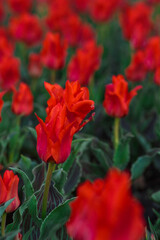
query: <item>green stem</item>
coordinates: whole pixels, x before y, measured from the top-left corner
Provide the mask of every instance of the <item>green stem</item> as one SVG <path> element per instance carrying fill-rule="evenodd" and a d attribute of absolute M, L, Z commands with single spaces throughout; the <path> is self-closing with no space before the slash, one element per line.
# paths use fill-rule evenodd
<path fill-rule="evenodd" d="M 45 184 L 43 197 L 42 204 L 42 218 L 43 220 L 46 216 L 47 208 L 48 195 L 51 182 L 52 174 L 55 169 L 56 166 L 57 165 L 52 162 L 50 162 L 48 166 L 48 168 Z"/>
<path fill-rule="evenodd" d="M 119 141 L 119 130 L 120 122 L 120 118 L 115 118 L 114 125 L 114 148 L 116 149 L 118 147 Z"/>
<path fill-rule="evenodd" d="M 3 238 L 5 236 L 5 232 L 6 220 L 7 214 L 5 211 L 2 216 L 1 229 L 1 233 Z"/>
<path fill-rule="evenodd" d="M 56 71 L 55 70 L 51 70 L 51 81 L 50 79 L 51 84 L 55 84 L 56 80 Z"/>
<path fill-rule="evenodd" d="M 9 156 L 9 164 L 12 164 L 14 162 L 14 158 L 16 149 L 14 146 L 10 151 Z M 23 116 L 19 115 L 18 115 L 16 119 L 16 124 L 17 130 L 20 136 L 20 132 L 21 118 Z"/>

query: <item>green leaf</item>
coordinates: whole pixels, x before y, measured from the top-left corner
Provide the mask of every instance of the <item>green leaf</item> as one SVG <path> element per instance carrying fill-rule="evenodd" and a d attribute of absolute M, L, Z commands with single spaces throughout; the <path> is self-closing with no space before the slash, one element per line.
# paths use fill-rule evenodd
<path fill-rule="evenodd" d="M 20 231 L 21 230 L 17 230 L 10 232 L 6 234 L 5 235 L 4 237 L 0 237 L 0 240 L 13 240 Z"/>
<path fill-rule="evenodd" d="M 74 199 L 69 199 L 71 200 L 68 200 L 62 204 L 60 205 L 51 212 L 44 220 L 41 226 L 40 232 L 40 236 L 39 240 L 49 239 L 53 239 L 53 237 L 58 229 L 62 227 L 67 221 L 68 220 L 70 215 L 70 211 L 69 202 L 73 200 Z"/>
<path fill-rule="evenodd" d="M 65 194 L 69 194 L 76 189 L 76 188 L 80 182 L 80 179 L 82 175 L 82 168 L 77 159 L 75 162 L 74 160 L 74 162 L 68 173 L 67 180 L 65 183 L 64 188 L 64 190 Z"/>
<path fill-rule="evenodd" d="M 14 199 L 13 197 L 12 199 L 11 199 L 6 202 L 5 203 L 4 205 L 0 207 L 0 218 L 1 218 L 3 214 L 6 209 Z"/>
<path fill-rule="evenodd" d="M 35 167 L 33 168 L 32 172 L 34 177 L 32 183 L 35 191 L 38 191 L 41 187 L 45 180 L 46 166 L 43 161 L 42 163 L 41 163 Z"/>
<path fill-rule="evenodd" d="M 26 130 L 30 130 L 29 131 L 36 140 L 37 140 L 37 133 L 35 129 L 36 128 L 29 127 L 25 127 L 28 129 Z"/>
<path fill-rule="evenodd" d="M 25 164 L 25 168 L 28 169 L 31 167 L 31 162 L 32 162 L 30 158 L 23 155 L 21 155 L 21 160 L 23 164 L 24 166 Z"/>
<path fill-rule="evenodd" d="M 12 223 L 7 225 L 6 230 L 6 232 L 9 232 L 14 230 L 18 230 L 20 227 L 20 225 L 22 221 L 22 216 L 24 212 L 27 207 L 27 202 L 25 202 L 22 204 L 21 205 L 14 213 L 13 216 L 13 221 Z"/>
<path fill-rule="evenodd" d="M 26 199 L 29 199 L 32 194 L 33 196 L 34 190 L 32 184 L 28 177 L 22 170 L 15 168 L 9 168 L 11 169 L 19 174 L 21 175 L 19 176 L 21 176 L 23 180 L 25 193 Z"/>
<path fill-rule="evenodd" d="M 118 146 L 116 150 L 115 151 L 113 160 L 114 164 L 114 166 L 122 170 L 124 170 L 128 163 L 130 159 L 130 155 L 129 140 L 125 140 L 127 141 L 121 141 Z"/>
<path fill-rule="evenodd" d="M 152 160 L 152 158 L 146 155 L 144 156 L 139 157 L 136 161 L 132 166 L 131 171 L 131 176 L 132 180 L 134 180 L 142 175 L 146 169 L 150 164 Z"/>
<path fill-rule="evenodd" d="M 34 229 L 34 225 L 30 230 L 25 233 L 25 235 L 23 235 L 23 240 L 28 240 L 32 233 Z"/>
<path fill-rule="evenodd" d="M 67 179 L 67 173 L 61 168 L 59 169 L 54 171 L 52 175 L 52 180 L 54 181 L 55 185 L 55 187 L 59 190 L 57 191 L 63 192 L 63 188 Z"/>
<path fill-rule="evenodd" d="M 151 197 L 152 197 L 153 200 L 159 203 L 160 203 L 160 191 L 156 191 L 158 192 L 153 193 Z"/>
<path fill-rule="evenodd" d="M 68 158 L 62 165 L 64 171 L 68 172 L 72 166 L 74 161 L 75 161 L 76 158 L 80 158 L 80 157 L 87 147 L 90 142 L 91 142 L 93 138 L 89 138 L 87 139 L 77 139 L 72 142 L 72 150 L 70 156 Z"/>

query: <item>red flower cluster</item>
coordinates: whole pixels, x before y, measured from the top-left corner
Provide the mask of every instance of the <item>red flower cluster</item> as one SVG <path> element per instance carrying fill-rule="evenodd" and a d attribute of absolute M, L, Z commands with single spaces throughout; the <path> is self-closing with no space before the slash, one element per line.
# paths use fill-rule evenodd
<path fill-rule="evenodd" d="M 94 102 L 91 100 L 89 100 L 89 92 L 87 88 L 81 88 L 79 83 L 75 82 L 71 83 L 67 80 L 65 89 L 63 90 L 58 84 L 52 85 L 48 83 L 45 83 L 45 89 L 50 93 L 50 98 L 47 103 L 48 104 L 47 111 L 47 117 L 44 123 L 38 116 L 39 123 L 36 127 L 37 135 L 37 151 L 41 159 L 46 162 L 55 162 L 58 164 L 63 162 L 67 159 L 69 155 L 71 150 L 71 146 L 73 135 L 83 127 L 87 122 L 82 122 L 89 112 L 94 109 Z"/>
<path fill-rule="evenodd" d="M 67 226 L 68 233 L 76 240 L 99 240 L 103 239 L 108 240 L 140 240 L 143 238 L 145 231 L 144 225 L 145 225 L 142 208 L 139 202 L 132 196 L 130 188 L 130 181 L 129 174 L 112 169 L 104 180 L 100 179 L 95 180 L 93 183 L 87 181 L 80 186 L 77 191 L 78 198 L 71 203 L 71 216 Z"/>
<path fill-rule="evenodd" d="M 33 109 L 33 96 L 29 87 L 27 84 L 21 82 L 19 86 L 19 90 L 17 91 L 14 87 L 13 92 L 12 109 L 13 112 L 17 115 L 24 115 L 26 116 L 32 113 Z"/>
<path fill-rule="evenodd" d="M 119 8 L 124 4 L 125 0 L 114 0 L 110 1 L 102 0 L 70 0 L 74 7 L 79 10 L 79 11 L 88 13 L 93 20 L 97 22 L 101 22 L 108 21 Z"/>
<path fill-rule="evenodd" d="M 0 65 L 0 88 L 6 90 L 10 90 L 20 79 L 20 60 L 18 58 L 12 57 L 3 57 L 3 58 Z"/>
<path fill-rule="evenodd" d="M 78 49 L 75 56 L 73 56 L 68 66 L 68 77 L 70 81 L 76 81 L 78 80 L 82 85 L 86 85 L 90 82 L 93 75 L 94 75 L 95 71 L 97 71 L 100 65 L 100 61 L 102 52 L 102 47 L 95 45 L 97 44 L 93 41 L 89 41 L 91 42 L 86 43 L 82 49 Z"/>
<path fill-rule="evenodd" d="M 110 1 L 102 0 L 93 0 L 92 2 L 91 0 L 88 9 L 88 10 L 90 14 L 94 21 L 101 22 L 109 20 L 116 11 L 121 6 L 124 1 L 122 0 L 114 0 Z"/>
<path fill-rule="evenodd" d="M 30 13 L 26 13 L 21 15 L 20 16 L 11 18 L 9 27 L 12 35 L 15 40 L 20 41 L 24 43 L 28 46 L 33 46 L 39 43 L 42 37 L 42 31 L 39 18 L 37 16 L 29 14 Z"/>
<path fill-rule="evenodd" d="M 137 81 L 141 81 L 145 79 L 147 71 L 146 73 L 146 67 L 144 63 L 145 59 L 145 55 L 143 51 L 141 50 L 140 50 L 136 52 L 132 57 L 130 65 L 128 66 L 125 72 L 127 79 L 129 79 L 129 80 L 134 82 Z"/>
<path fill-rule="evenodd" d="M 13 55 L 14 48 L 13 44 L 10 43 L 5 35 L 5 34 L 4 32 L 4 36 L 1 30 L 0 32 L 0 62 L 3 58 L 4 57 L 9 57 Z"/>
<path fill-rule="evenodd" d="M 78 16 L 74 10 L 73 11 L 72 5 L 69 0 L 54 0 L 52 4 L 49 11 L 49 14 L 46 19 L 46 24 L 50 29 L 52 31 L 56 31 L 60 33 L 63 37 L 65 39 L 66 39 L 68 44 L 75 47 L 76 46 L 80 46 L 87 42 L 89 40 L 93 40 L 94 38 L 94 32 L 89 24 L 87 24 L 83 23 L 79 16 Z"/>
<path fill-rule="evenodd" d="M 14 199 L 8 207 L 7 206 L 6 212 L 9 213 L 14 211 L 19 207 L 20 203 L 20 201 L 18 195 L 18 187 L 19 179 L 17 175 L 14 175 L 13 171 L 6 170 L 3 176 L 3 180 L 1 176 L 0 177 L 0 204 L 2 204 L 11 199 L 14 198 Z"/>
<path fill-rule="evenodd" d="M 146 76 L 147 72 L 151 71 L 155 73 L 154 82 L 158 85 L 160 85 L 159 71 L 160 65 L 160 37 L 156 36 L 155 37 L 151 37 L 148 41 L 144 49 L 137 51 L 133 56 L 130 64 L 126 70 L 126 74 L 127 78 L 131 81 L 140 81 L 144 80 L 145 76 Z"/>
<path fill-rule="evenodd" d="M 109 116 L 121 118 L 127 115 L 129 111 L 129 105 L 132 99 L 136 94 L 137 96 L 137 91 L 142 88 L 142 86 L 138 86 L 129 92 L 128 89 L 128 84 L 125 80 L 122 75 L 118 75 L 117 77 L 115 76 L 113 76 L 112 81 L 114 83 L 106 85 L 105 97 L 105 101 L 104 99 L 103 105 L 106 111 Z"/>
<path fill-rule="evenodd" d="M 28 12 L 31 8 L 32 4 L 32 0 L 26 0 L 28 1 L 24 0 L 7 0 L 9 5 L 9 6 L 13 12 L 17 13 L 21 13 L 19 14 L 26 12 Z"/>
<path fill-rule="evenodd" d="M 152 9 L 152 8 L 145 3 L 143 2 L 138 2 L 132 5 L 126 4 L 126 6 L 124 7 L 122 12 L 120 16 L 120 21 L 123 32 L 124 35 L 126 39 L 131 41 L 132 46 L 135 48 L 143 47 L 146 43 L 147 42 L 147 38 L 149 35 L 153 26 L 151 19 Z"/>
<path fill-rule="evenodd" d="M 48 32 L 43 43 L 42 49 L 40 54 L 41 56 L 41 60 L 44 65 L 45 66 L 51 69 L 56 69 L 54 70 L 60 69 L 64 67 L 67 54 L 67 44 L 65 40 L 61 40 L 61 38 L 59 34 L 57 33 L 55 34 Z"/>

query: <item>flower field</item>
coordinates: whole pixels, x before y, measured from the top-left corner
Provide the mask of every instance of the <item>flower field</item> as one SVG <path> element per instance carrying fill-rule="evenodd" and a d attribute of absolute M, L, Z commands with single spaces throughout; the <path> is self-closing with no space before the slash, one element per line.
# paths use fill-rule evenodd
<path fill-rule="evenodd" d="M 0 240 L 160 240 L 160 235 L 160 22 L 160 0 L 0 0 Z"/>

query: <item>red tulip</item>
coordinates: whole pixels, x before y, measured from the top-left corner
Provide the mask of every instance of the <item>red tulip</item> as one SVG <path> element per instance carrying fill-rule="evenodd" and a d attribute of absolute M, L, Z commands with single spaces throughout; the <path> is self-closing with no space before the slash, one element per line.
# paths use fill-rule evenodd
<path fill-rule="evenodd" d="M 8 207 L 7 206 L 6 212 L 9 213 L 14 211 L 19 207 L 20 203 L 20 201 L 18 195 L 18 187 L 19 179 L 17 175 L 14 175 L 13 171 L 6 170 L 3 176 L 3 180 L 1 176 L 0 177 L 0 204 L 2 204 L 11 199 L 14 198 L 14 199 Z"/>
<path fill-rule="evenodd" d="M 5 14 L 4 7 L 2 2 L 0 2 L 0 22 L 4 20 Z"/>
<path fill-rule="evenodd" d="M 77 193 L 78 197 L 71 204 L 71 214 L 70 219 L 67 224 L 67 229 L 70 236 L 76 240 L 120 240 L 140 240 L 144 237 L 145 231 L 145 224 L 142 207 L 138 201 L 133 197 L 131 193 L 130 180 L 129 174 L 120 171 L 115 169 L 111 169 L 107 176 L 104 180 L 102 179 L 97 179 L 92 183 L 87 181 L 78 187 Z"/>
<path fill-rule="evenodd" d="M 131 63 L 130 64 L 127 68 L 125 72 L 126 74 L 126 76 L 129 81 L 134 81 L 132 82 L 139 81 L 143 81 L 145 79 L 147 72 L 146 66 L 145 63 L 145 53 L 142 51 L 140 50 L 136 52 L 132 57 Z"/>
<path fill-rule="evenodd" d="M 9 8 L 10 6 L 11 10 L 17 13 L 21 13 L 19 14 L 26 12 L 27 12 L 31 9 L 32 3 L 32 1 L 30 0 L 24 1 L 26 0 L 8 0 Z"/>
<path fill-rule="evenodd" d="M 123 33 L 126 39 L 130 40 L 133 46 L 133 47 L 137 48 L 144 47 L 144 46 L 147 42 L 147 38 L 149 35 L 153 26 L 151 19 L 152 12 L 152 8 L 143 2 L 137 2 L 136 4 L 130 5 L 126 4 L 126 6 L 123 10 L 120 16 L 121 28 L 122 26 Z"/>
<path fill-rule="evenodd" d="M 10 90 L 20 79 L 20 60 L 18 58 L 12 57 L 4 57 L 1 62 L 0 67 L 0 87 L 5 90 Z"/>
<path fill-rule="evenodd" d="M 93 0 L 89 2 L 88 10 L 89 12 L 94 21 L 101 22 L 103 22 L 109 20 L 115 12 L 121 5 L 123 1 L 121 0 L 114 0 L 110 1 L 102 0 Z"/>
<path fill-rule="evenodd" d="M 30 89 L 28 85 L 24 83 L 20 83 L 18 92 L 15 88 L 14 90 L 12 102 L 12 110 L 15 114 L 20 115 L 24 115 L 26 116 L 32 113 L 33 109 L 33 96 Z"/>
<path fill-rule="evenodd" d="M 4 103 L 2 99 L 5 93 L 5 91 L 1 92 L 0 93 L 0 123 L 2 119 L 1 117 L 1 113 L 3 106 Z"/>
<path fill-rule="evenodd" d="M 37 135 L 37 151 L 41 159 L 46 162 L 55 162 L 58 164 L 63 162 L 67 159 L 69 155 L 71 150 L 71 146 L 73 135 L 83 127 L 87 121 L 83 122 L 84 119 L 90 111 L 94 109 L 94 102 L 89 99 L 89 94 L 87 88 L 81 88 L 79 82 L 71 83 L 68 80 L 66 83 L 66 88 L 63 90 L 58 84 L 52 85 L 48 83 L 45 83 L 45 86 L 51 97 L 50 98 L 47 103 L 48 104 L 47 111 L 47 117 L 44 123 L 38 116 L 39 123 L 36 127 Z"/>
<path fill-rule="evenodd" d="M 57 33 L 55 34 L 51 33 L 47 33 L 47 34 L 43 43 L 41 54 L 42 63 L 47 67 L 51 69 L 60 69 L 64 67 L 67 54 L 67 45 L 66 41 L 62 40 L 59 34 Z"/>
<path fill-rule="evenodd" d="M 22 234 L 20 233 L 18 233 L 14 239 L 15 240 L 22 240 L 23 238 Z"/>
<path fill-rule="evenodd" d="M 148 70 L 154 70 L 159 66 L 160 66 L 160 37 L 158 36 L 154 36 L 156 37 L 152 37 L 149 39 L 144 51 L 145 55 L 144 61 L 145 65 Z"/>
<path fill-rule="evenodd" d="M 68 1 L 64 0 L 56 0 L 52 1 L 52 5 L 50 2 L 49 7 L 49 13 L 46 19 L 46 23 L 47 25 L 51 31 L 60 31 L 61 28 L 67 19 L 72 13 L 71 9 L 68 3 Z"/>
<path fill-rule="evenodd" d="M 10 31 L 12 35 L 15 40 L 24 42 L 27 46 L 33 46 L 39 43 L 42 37 L 42 31 L 39 18 L 37 16 L 29 14 L 26 13 L 14 18 L 11 18 L 10 23 Z"/>
<path fill-rule="evenodd" d="M 76 81 L 78 80 L 82 85 L 86 85 L 90 82 L 93 75 L 94 75 L 95 71 L 97 71 L 100 65 L 100 61 L 102 52 L 102 47 L 95 45 L 97 44 L 93 41 L 89 41 L 91 42 L 86 43 L 82 49 L 78 49 L 75 56 L 73 56 L 68 66 L 68 71 L 67 69 L 68 75 L 68 77 L 70 81 Z"/>
<path fill-rule="evenodd" d="M 86 12 L 88 9 L 89 3 L 93 1 L 91 0 L 70 0 L 71 4 L 79 11 L 82 12 Z"/>
<path fill-rule="evenodd" d="M 3 33 L 3 29 L 1 29 L 0 34 L 0 61 L 5 57 L 11 57 L 13 54 L 14 49 L 13 44 L 11 44 L 8 40 L 5 35 L 5 30 L 3 34 L 2 31 Z"/>
<path fill-rule="evenodd" d="M 42 75 L 43 65 L 42 67 L 41 56 L 39 54 L 31 53 L 29 56 L 29 63 L 28 68 L 29 74 L 33 77 L 37 78 L 41 76 Z"/>
<path fill-rule="evenodd" d="M 113 76 L 112 81 L 114 83 L 106 85 L 105 98 L 103 105 L 106 111 L 109 116 L 121 118 L 127 115 L 129 111 L 129 105 L 132 99 L 136 94 L 137 96 L 137 91 L 142 88 L 142 86 L 138 86 L 129 92 L 128 89 L 128 84 L 125 80 L 122 75 L 118 75 L 117 77 L 115 76 Z"/>

